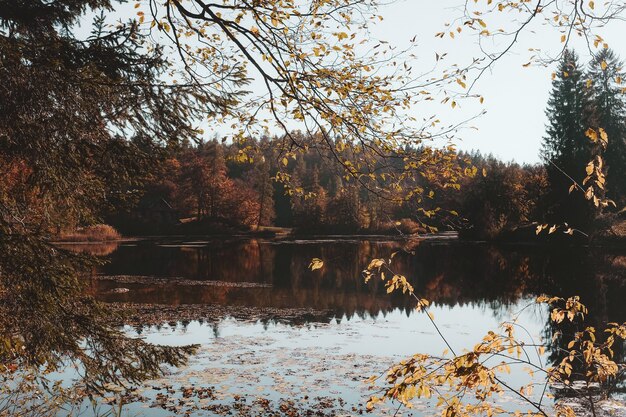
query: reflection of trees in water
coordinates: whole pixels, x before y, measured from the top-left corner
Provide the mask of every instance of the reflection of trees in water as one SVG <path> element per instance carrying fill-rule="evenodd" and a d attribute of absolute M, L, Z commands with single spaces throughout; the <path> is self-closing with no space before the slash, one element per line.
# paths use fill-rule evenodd
<path fill-rule="evenodd" d="M 580 332 L 589 326 L 596 328 L 597 343 L 605 342 L 607 336 L 603 331 L 608 322 L 626 322 L 626 306 L 624 302 L 626 293 L 626 281 L 622 278 L 626 277 L 626 256 L 618 252 L 574 248 L 566 252 L 559 253 L 551 257 L 545 266 L 548 276 L 561 278 L 548 282 L 553 294 L 558 294 L 565 298 L 576 295 L 581 296 L 581 302 L 587 306 L 589 313 L 583 321 L 578 319 L 573 323 L 568 321 L 558 324 L 548 320 L 544 329 L 544 339 L 553 341 L 549 348 L 549 361 L 556 365 L 569 355 L 569 342 L 573 339 L 576 332 Z M 623 340 L 617 339 L 612 347 L 615 362 L 623 363 L 626 357 L 626 350 Z M 618 378 L 609 380 L 605 385 L 609 391 L 622 390 L 626 376 L 622 371 Z M 573 379 L 584 379 L 584 373 L 579 363 L 573 362 Z M 556 392 L 557 396 L 562 395 L 570 395 L 566 392 Z"/>
<path fill-rule="evenodd" d="M 117 250 L 120 244 L 119 242 L 116 241 L 112 242 L 83 243 L 59 243 L 58 246 L 65 249 L 70 250 L 75 253 L 84 253 L 96 256 L 106 256 L 110 255 Z"/>
<path fill-rule="evenodd" d="M 201 242 L 194 242 L 179 244 L 170 242 L 162 244 L 147 242 L 140 242 L 136 245 L 128 246 L 122 245 L 109 258 L 111 262 L 103 271 L 108 274 L 149 275 L 160 277 L 181 277 L 197 280 L 216 280 L 232 282 L 263 282 L 272 276 L 273 261 L 267 259 L 268 248 L 256 240 L 213 242 L 208 246 Z"/>
<path fill-rule="evenodd" d="M 126 274 L 172 276 L 232 283 L 251 282 L 272 284 L 272 288 L 242 288 L 234 286 L 128 285 L 132 292 L 121 295 L 106 295 L 104 299 L 166 304 L 198 303 L 275 308 L 308 308 L 335 311 L 338 316 L 373 316 L 398 308 L 411 310 L 414 303 L 400 295 L 387 295 L 383 283 L 375 280 L 365 285 L 361 272 L 373 258 L 387 257 L 399 250 L 393 261 L 394 268 L 410 280 L 419 295 L 438 304 L 452 306 L 459 305 L 486 306 L 497 314 L 523 297 L 530 297 L 541 294 L 580 295 L 589 308 L 591 324 L 626 318 L 626 308 L 622 307 L 625 289 L 617 278 L 626 265 L 626 256 L 606 254 L 598 257 L 584 248 L 557 248 L 526 246 L 495 246 L 459 243 L 439 244 L 411 242 L 406 252 L 401 242 L 347 241 L 295 243 L 246 240 L 227 242 L 212 242 L 204 246 L 166 247 L 145 244 L 135 247 L 122 247 L 111 256 L 112 263 L 103 269 L 106 274 Z M 313 257 L 324 259 L 324 268 L 313 272 L 307 268 Z M 97 287 L 105 291 L 116 284 L 109 282 L 97 282 Z"/>

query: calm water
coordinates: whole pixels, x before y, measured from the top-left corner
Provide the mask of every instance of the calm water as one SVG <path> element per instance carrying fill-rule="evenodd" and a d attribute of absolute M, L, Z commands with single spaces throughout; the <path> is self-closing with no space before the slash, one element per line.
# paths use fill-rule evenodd
<path fill-rule="evenodd" d="M 535 296 L 543 293 L 564 296 L 579 295 L 590 310 L 592 320 L 626 321 L 626 251 L 592 250 L 585 248 L 550 248 L 534 246 L 494 246 L 435 239 L 405 243 L 393 241 L 354 240 L 302 240 L 277 242 L 260 240 L 207 241 L 189 240 L 143 241 L 111 245 L 106 250 L 95 246 L 110 261 L 96 273 L 108 276 L 128 275 L 144 278 L 130 283 L 120 283 L 104 279 L 92 280 L 92 289 L 102 300 L 168 304 L 212 304 L 266 308 L 306 308 L 331 311 L 333 317 L 373 316 L 411 306 L 411 302 L 402 296 L 388 296 L 380 282 L 374 281 L 368 285 L 363 282 L 362 271 L 373 258 L 386 257 L 399 250 L 394 259 L 394 268 L 408 277 L 420 295 L 441 305 L 456 308 L 468 305 L 497 316 L 522 298 Z M 309 271 L 308 266 L 313 257 L 322 258 L 325 263 L 322 271 Z M 106 292 L 119 286 L 130 289 L 128 293 L 114 294 Z M 180 285 L 180 279 L 198 281 L 199 285 Z M 160 278 L 157 285 L 150 282 L 150 277 Z"/>
<path fill-rule="evenodd" d="M 361 379 L 415 352 L 440 354 L 445 347 L 423 314 L 414 313 L 412 301 L 401 295 L 387 295 L 380 280 L 364 284 L 361 272 L 373 258 L 394 256 L 394 268 L 408 277 L 421 297 L 434 301 L 433 314 L 454 349 L 470 348 L 489 330 L 508 319 L 540 294 L 579 295 L 590 310 L 590 325 L 610 321 L 626 321 L 626 251 L 592 250 L 585 248 L 550 248 L 534 246 L 499 246 L 460 242 L 443 237 L 409 242 L 384 240 L 338 239 L 283 241 L 259 240 L 150 240 L 100 246 L 81 246 L 76 249 L 94 251 L 109 260 L 90 280 L 90 290 L 103 301 L 176 306 L 218 306 L 208 319 L 141 329 L 139 334 L 154 342 L 172 344 L 200 343 L 202 347 L 187 369 L 173 371 L 162 383 L 208 385 L 219 387 L 216 402 L 233 404 L 232 396 L 261 397 L 276 401 L 321 397 L 341 397 L 347 402 L 339 410 L 351 415 L 370 394 Z M 550 334 L 546 308 L 536 306 L 525 311 L 521 319 L 528 330 L 529 341 Z M 324 259 L 324 269 L 311 272 L 307 266 L 313 257 Z M 158 407 L 147 410 L 130 405 L 133 415 L 156 415 Z M 509 382 L 520 385 L 527 381 L 522 373 L 513 369 Z M 210 411 L 190 410 L 191 415 L 221 415 L 214 408 Z M 428 404 L 423 404 L 412 415 L 428 415 Z M 253 313 L 240 320 L 242 310 Z M 554 360 L 548 352 L 541 360 Z M 159 392 L 147 390 L 149 398 Z M 262 319 L 253 319 L 256 311 Z"/>

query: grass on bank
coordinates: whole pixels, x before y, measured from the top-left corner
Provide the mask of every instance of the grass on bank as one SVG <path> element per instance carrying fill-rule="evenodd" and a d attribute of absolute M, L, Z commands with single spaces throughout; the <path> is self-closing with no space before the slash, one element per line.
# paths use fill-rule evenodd
<path fill-rule="evenodd" d="M 104 224 L 98 224 L 90 226 L 81 227 L 69 232 L 63 232 L 54 239 L 61 242 L 98 242 L 120 240 L 122 236 L 114 227 Z"/>

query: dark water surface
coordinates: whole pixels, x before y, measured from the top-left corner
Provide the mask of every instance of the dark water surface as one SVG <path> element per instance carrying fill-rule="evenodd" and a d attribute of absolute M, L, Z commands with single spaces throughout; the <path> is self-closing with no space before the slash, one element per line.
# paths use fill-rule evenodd
<path fill-rule="evenodd" d="M 216 401 L 232 406 L 235 397 L 266 398 L 279 403 L 286 398 L 298 401 L 315 397 L 342 397 L 347 404 L 335 404 L 337 414 L 356 414 L 370 393 L 362 383 L 362 379 L 415 352 L 441 354 L 445 346 L 424 315 L 414 312 L 414 302 L 401 294 L 388 295 L 381 280 L 364 283 L 362 272 L 372 258 L 389 258 L 392 253 L 395 272 L 406 275 L 420 297 L 434 301 L 432 312 L 449 342 L 456 349 L 470 348 L 488 332 L 532 302 L 537 295 L 579 296 L 589 308 L 589 325 L 626 320 L 626 251 L 577 247 L 552 247 L 525 245 L 494 245 L 456 241 L 447 235 L 422 240 L 404 241 L 353 238 L 280 241 L 253 239 L 155 239 L 100 246 L 76 246 L 77 250 L 94 251 L 109 261 L 90 278 L 90 291 L 103 301 L 176 306 L 219 306 L 210 322 L 188 322 L 141 329 L 141 335 L 152 342 L 171 344 L 201 343 L 201 350 L 186 369 L 176 371 L 159 383 L 168 384 L 212 384 L 219 393 Z M 533 305 L 519 318 L 528 331 L 528 343 L 551 334 L 546 307 Z M 240 309 L 271 311 L 274 319 L 236 320 Z M 529 381 L 520 370 L 513 369 L 508 382 L 518 386 Z M 325 260 L 323 269 L 310 272 L 308 265 L 313 257 Z M 422 416 L 432 412 L 427 402 L 407 414 Z M 281 311 L 308 311 L 293 322 L 288 314 L 281 321 Z M 221 415 L 196 405 L 189 415 Z M 153 408 L 148 412 L 131 405 L 133 415 L 161 415 Z M 548 351 L 541 360 L 558 360 Z M 509 407 L 516 407 L 512 398 L 504 398 Z M 378 413 L 383 416 L 390 410 L 385 408 Z M 135 335 L 136 327 L 127 330 Z"/>
<path fill-rule="evenodd" d="M 144 278 L 123 283 L 105 279 L 92 280 L 92 289 L 102 300 L 170 304 L 211 304 L 279 308 L 306 308 L 332 311 L 335 317 L 371 316 L 413 306 L 413 302 L 400 295 L 387 296 L 380 281 L 364 284 L 362 272 L 372 258 L 388 258 L 391 253 L 398 252 L 393 261 L 394 268 L 409 279 L 420 296 L 451 308 L 468 305 L 490 309 L 496 315 L 507 306 L 516 303 L 522 298 L 544 294 L 564 296 L 579 295 L 590 310 L 592 321 L 625 321 L 626 314 L 626 251 L 575 247 L 515 246 L 498 246 L 433 238 L 421 241 L 404 242 L 384 240 L 334 239 L 282 241 L 244 240 L 203 241 L 199 240 L 155 240 L 116 244 L 109 247 L 108 262 L 98 273 L 107 276 L 129 275 Z M 310 271 L 307 266 L 314 257 L 325 260 L 323 270 Z M 120 294 L 108 292 L 117 287 L 129 288 L 128 292 Z M 158 284 L 151 283 L 149 277 L 156 277 Z"/>

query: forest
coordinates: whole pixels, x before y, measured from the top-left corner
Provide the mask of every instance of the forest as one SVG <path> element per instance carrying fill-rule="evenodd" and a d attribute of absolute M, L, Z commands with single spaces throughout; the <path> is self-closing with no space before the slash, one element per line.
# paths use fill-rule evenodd
<path fill-rule="evenodd" d="M 398 184 L 396 195 L 380 195 L 375 187 L 363 187 L 352 175 L 346 175 L 340 162 L 318 149 L 305 150 L 299 158 L 286 158 L 279 150 L 284 138 L 273 137 L 249 138 L 234 144 L 219 138 L 204 142 L 188 141 L 173 149 L 166 149 L 144 187 L 120 190 L 135 197 L 124 206 L 112 207 L 104 215 L 106 220 L 126 235 L 169 233 L 215 234 L 267 229 L 273 226 L 292 229 L 300 234 L 407 234 L 458 231 L 463 237 L 483 239 L 533 240 L 537 225 L 559 223 L 561 232 L 570 230 L 579 238 L 619 239 L 626 236 L 620 226 L 620 212 L 626 202 L 626 103 L 622 85 L 623 63 L 610 49 L 604 49 L 589 63 L 581 63 L 575 51 L 566 51 L 553 74 L 553 85 L 546 111 L 549 120 L 540 154 L 542 164 L 526 164 L 501 161 L 491 155 L 450 149 L 446 151 L 462 176 L 458 184 L 448 186 L 427 175 L 418 179 L 417 186 L 426 192 L 419 197 L 401 192 L 417 185 L 408 181 Z M 613 202 L 599 208 L 581 196 L 588 192 L 588 164 L 596 155 L 605 155 L 600 194 Z M 305 149 L 317 141 L 298 131 L 291 133 Z M 599 138 L 595 143 L 586 136 L 595 130 L 611 138 L 604 150 Z M 428 152 L 419 148 L 405 148 L 405 154 Z M 405 164 L 408 158 L 398 154 L 394 164 Z"/>

